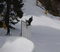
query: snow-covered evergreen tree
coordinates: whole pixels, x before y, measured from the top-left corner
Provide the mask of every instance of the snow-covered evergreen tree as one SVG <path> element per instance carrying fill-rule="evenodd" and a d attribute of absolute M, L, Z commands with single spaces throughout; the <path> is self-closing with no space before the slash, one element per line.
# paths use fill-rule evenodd
<path fill-rule="evenodd" d="M 24 4 L 23 3 L 22 4 L 23 0 L 1 0 L 0 3 L 0 15 L 3 16 L 3 20 L 4 22 L 7 27 L 7 34 L 11 33 L 10 32 L 10 28 L 15 28 L 10 25 L 10 24 L 14 24 L 14 25 L 19 22 L 19 19 L 17 18 L 22 18 L 23 14 L 22 9 L 20 8 L 22 8 Z M 1 17 L 0 16 L 0 18 L 1 18 Z M 14 20 L 15 20 L 15 21 L 14 22 Z"/>

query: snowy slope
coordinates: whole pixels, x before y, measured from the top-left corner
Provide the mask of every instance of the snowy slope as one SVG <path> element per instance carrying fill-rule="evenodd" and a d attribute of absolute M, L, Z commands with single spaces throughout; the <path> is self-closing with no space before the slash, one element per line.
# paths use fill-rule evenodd
<path fill-rule="evenodd" d="M 29 18 L 31 16 L 35 17 L 33 19 L 33 21 L 31 27 L 31 35 L 32 33 L 30 40 L 32 40 L 34 42 L 35 48 L 34 47 L 33 52 L 60 52 L 60 21 L 56 19 L 60 18 L 59 17 L 53 16 L 49 14 L 45 15 L 44 13 L 45 11 L 35 5 L 36 4 L 35 0 L 26 0 L 24 8 L 25 15 L 24 13 L 25 18 Z"/>
<path fill-rule="evenodd" d="M 24 26 L 23 30 L 24 28 L 23 32 L 25 32 L 22 34 L 27 34 L 25 33 L 26 31 L 28 35 L 28 31 L 30 33 L 29 36 L 29 38 L 27 35 L 23 35 L 23 37 L 27 37 L 28 39 L 23 38 L 19 37 L 15 38 L 11 37 L 10 40 L 10 41 L 13 40 L 15 40 L 10 43 L 9 40 L 9 37 L 8 39 L 7 37 L 8 41 L 5 41 L 6 39 L 5 40 L 6 36 L 5 38 L 3 37 L 0 38 L 1 39 L 0 42 L 1 42 L 0 45 L 1 49 L 0 47 L 0 52 L 9 52 L 7 51 L 14 52 L 60 52 L 60 21 L 55 18 L 59 18 L 60 17 L 53 16 L 49 14 L 45 15 L 44 13 L 45 11 L 44 10 L 40 8 L 35 5 L 37 3 L 35 1 L 37 0 L 24 0 L 24 5 L 23 9 L 24 15 L 22 19 L 22 20 L 29 19 L 31 15 L 32 17 L 33 15 L 33 21 L 31 26 L 30 27 L 29 26 L 27 30 Z M 19 29 L 20 27 L 20 23 L 15 26 Z M 16 34 L 14 33 L 16 36 L 17 32 L 19 35 L 20 31 L 19 33 L 17 31 Z"/>

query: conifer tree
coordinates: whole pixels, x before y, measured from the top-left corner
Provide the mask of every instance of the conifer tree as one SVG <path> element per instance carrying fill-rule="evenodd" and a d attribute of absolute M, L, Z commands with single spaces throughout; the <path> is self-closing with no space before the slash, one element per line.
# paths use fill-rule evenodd
<path fill-rule="evenodd" d="M 0 6 L 0 14 L 3 14 L 3 22 L 4 20 L 6 27 L 7 25 L 7 36 L 10 32 L 10 28 L 15 28 L 10 25 L 13 24 L 14 25 L 19 22 L 19 18 L 22 18 L 23 17 L 23 13 L 21 8 L 22 8 L 24 4 L 23 3 L 22 4 L 23 0 L 1 0 L 0 3 L 1 3 Z M 5 1 L 5 5 L 4 3 Z M 14 22 L 14 20 L 15 20 L 15 21 Z"/>

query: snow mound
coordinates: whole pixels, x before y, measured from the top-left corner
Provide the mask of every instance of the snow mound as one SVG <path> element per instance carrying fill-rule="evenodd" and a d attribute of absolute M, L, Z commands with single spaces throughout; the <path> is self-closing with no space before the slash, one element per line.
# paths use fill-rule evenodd
<path fill-rule="evenodd" d="M 0 49 L 0 52 L 32 52 L 33 51 L 34 45 L 33 42 L 23 37 L 14 38 L 17 40 L 11 41 L 11 40 L 13 40 L 14 37 L 10 37 L 10 38 L 9 37 L 5 44 L 3 45 L 2 48 Z M 10 39 L 12 39 L 10 40 Z M 6 37 L 7 38 L 7 37 Z"/>

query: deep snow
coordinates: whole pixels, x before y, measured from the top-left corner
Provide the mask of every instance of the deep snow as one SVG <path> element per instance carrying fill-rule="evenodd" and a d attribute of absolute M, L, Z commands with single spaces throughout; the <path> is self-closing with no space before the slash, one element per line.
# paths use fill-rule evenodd
<path fill-rule="evenodd" d="M 22 19 L 22 20 L 26 21 L 24 20 L 29 19 L 30 16 L 33 16 L 33 21 L 31 25 L 31 27 L 30 25 L 27 29 L 24 23 L 22 24 L 23 26 L 23 37 L 22 38 L 20 37 L 15 38 L 17 37 L 0 37 L 1 40 L 0 41 L 1 42 L 0 45 L 0 52 L 9 52 L 7 51 L 14 52 L 60 52 L 60 23 L 59 19 L 58 21 L 59 17 L 53 16 L 52 15 L 48 13 L 47 15 L 43 13 L 46 11 L 40 8 L 35 5 L 37 3 L 35 1 L 37 0 L 24 0 L 24 7 L 22 9 L 24 13 L 24 15 Z M 21 27 L 20 29 L 20 24 L 19 22 L 16 26 L 16 27 L 17 30 L 14 32 L 14 29 L 12 33 L 11 31 L 12 35 L 14 34 L 15 35 L 19 34 L 17 35 L 20 35 L 20 31 Z M 9 41 L 4 41 L 7 40 Z M 26 38 L 23 38 L 24 37 Z M 27 38 L 29 39 L 26 39 Z M 11 41 L 12 40 L 14 41 Z"/>

